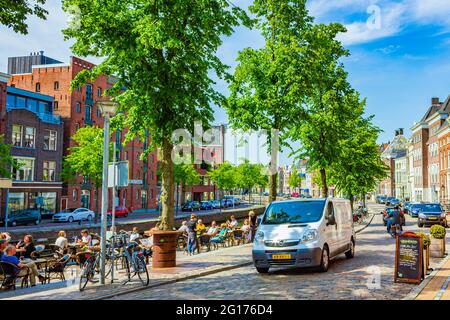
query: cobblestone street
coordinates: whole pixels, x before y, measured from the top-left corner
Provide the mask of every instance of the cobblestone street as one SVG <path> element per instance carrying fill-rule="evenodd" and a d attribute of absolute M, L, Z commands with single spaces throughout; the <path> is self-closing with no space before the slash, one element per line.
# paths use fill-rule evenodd
<path fill-rule="evenodd" d="M 344 255 L 340 256 L 333 261 L 327 273 L 320 273 L 310 270 L 276 270 L 267 275 L 259 275 L 252 265 L 181 282 L 117 297 L 114 299 L 155 299 L 159 300 L 176 299 L 306 299 L 401 299 L 406 297 L 416 285 L 398 284 L 393 283 L 395 240 L 388 235 L 382 221 L 382 215 L 377 215 L 370 226 L 357 236 L 357 249 L 355 258 L 351 260 L 346 260 Z M 367 284 L 373 272 L 378 270 L 381 274 L 381 286 L 377 289 L 368 289 Z M 407 216 L 407 225 L 403 230 L 412 231 L 419 231 L 416 221 Z M 370 209 L 374 212 L 380 212 L 382 207 L 373 204 Z M 432 265 L 438 262 L 433 260 Z"/>

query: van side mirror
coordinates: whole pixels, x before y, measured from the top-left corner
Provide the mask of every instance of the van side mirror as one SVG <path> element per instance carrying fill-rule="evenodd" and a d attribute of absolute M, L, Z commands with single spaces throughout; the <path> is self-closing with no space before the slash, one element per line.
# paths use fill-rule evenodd
<path fill-rule="evenodd" d="M 331 215 L 328 217 L 327 226 L 331 225 L 335 225 L 336 223 L 335 217 L 333 213 L 332 215 Z"/>

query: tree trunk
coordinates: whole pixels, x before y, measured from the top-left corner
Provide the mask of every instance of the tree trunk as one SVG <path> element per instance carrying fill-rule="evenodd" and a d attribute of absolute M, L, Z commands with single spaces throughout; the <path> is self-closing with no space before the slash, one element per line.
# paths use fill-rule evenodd
<path fill-rule="evenodd" d="M 366 205 L 366 196 L 364 193 L 361 195 L 362 197 L 363 206 L 365 209 Z"/>
<path fill-rule="evenodd" d="M 161 216 L 161 223 L 160 228 L 163 230 L 171 230 L 174 226 L 174 166 L 171 157 L 173 146 L 169 137 L 163 141 L 161 151 L 161 173 L 162 180 L 161 201 L 162 205 Z"/>
<path fill-rule="evenodd" d="M 327 182 L 326 171 L 323 167 L 322 169 L 320 169 L 321 180 L 322 184 L 322 195 L 324 198 L 328 197 L 328 187 Z"/>
<path fill-rule="evenodd" d="M 354 199 L 353 195 L 350 195 L 349 197 L 351 208 L 352 213 L 354 210 Z"/>
<path fill-rule="evenodd" d="M 269 176 L 269 197 L 268 202 L 270 203 L 274 201 L 276 201 L 277 191 L 277 179 L 278 173 L 276 173 L 274 174 Z"/>

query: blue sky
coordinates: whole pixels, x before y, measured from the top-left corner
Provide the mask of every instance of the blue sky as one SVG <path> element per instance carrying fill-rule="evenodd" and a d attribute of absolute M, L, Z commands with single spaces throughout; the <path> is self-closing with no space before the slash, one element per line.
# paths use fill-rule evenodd
<path fill-rule="evenodd" d="M 390 140 L 395 129 L 403 127 L 408 135 L 414 122 L 419 120 L 430 104 L 432 95 L 444 100 L 450 93 L 450 0 L 308 0 L 308 7 L 318 23 L 339 22 L 347 25 L 348 33 L 339 36 L 352 55 L 344 61 L 352 84 L 367 100 L 367 114 L 374 114 L 376 124 L 385 131 L 380 137 L 380 142 Z M 60 31 L 66 24 L 67 16 L 60 10 L 60 0 L 47 0 L 46 6 L 51 14 L 46 22 L 30 17 L 30 33 L 26 36 L 18 35 L 0 25 L 0 71 L 7 71 L 7 56 L 26 55 L 33 51 L 44 50 L 46 55 L 67 62 L 70 55 L 70 42 L 65 42 Z M 233 36 L 226 38 L 218 54 L 229 66 L 235 66 L 235 59 L 238 51 L 248 46 L 259 47 L 264 44 L 257 30 L 238 28 Z M 218 123 L 227 123 L 225 111 L 216 109 L 216 119 Z M 234 0 L 233 3 L 242 7 L 248 7 L 250 0 Z M 226 93 L 226 85 L 219 81 L 218 88 Z M 285 155 L 281 157 L 284 163 L 290 162 Z M 94 63 L 99 60 L 91 59 Z"/>

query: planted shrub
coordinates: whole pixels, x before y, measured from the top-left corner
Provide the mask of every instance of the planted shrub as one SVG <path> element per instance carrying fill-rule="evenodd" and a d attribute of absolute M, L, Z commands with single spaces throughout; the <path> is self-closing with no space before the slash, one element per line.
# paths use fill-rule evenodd
<path fill-rule="evenodd" d="M 439 225 L 435 225 L 430 228 L 430 233 L 433 238 L 438 239 L 444 239 L 446 234 L 446 230 L 443 226 Z"/>
<path fill-rule="evenodd" d="M 416 234 L 421 236 L 423 240 L 423 246 L 426 247 L 430 245 L 431 244 L 431 240 L 428 234 L 421 232 L 417 232 Z"/>

